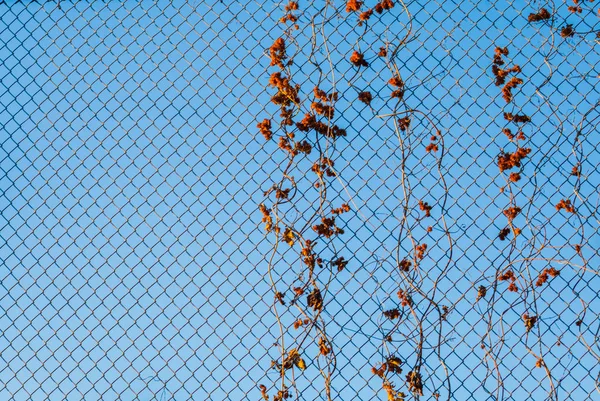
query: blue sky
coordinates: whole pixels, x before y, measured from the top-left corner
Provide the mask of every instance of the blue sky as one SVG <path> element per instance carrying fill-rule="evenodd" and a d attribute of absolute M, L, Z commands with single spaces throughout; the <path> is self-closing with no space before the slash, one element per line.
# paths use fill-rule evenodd
<path fill-rule="evenodd" d="M 269 386 L 276 378 L 272 372 L 265 376 L 272 358 L 277 358 L 277 335 L 265 265 L 274 241 L 263 233 L 257 205 L 265 200 L 263 193 L 279 176 L 281 155 L 257 133 L 256 123 L 278 111 L 269 104 L 267 49 L 282 30 L 276 23 L 283 5 L 269 2 L 77 2 L 1 2 L 0 6 L 0 398 L 8 400 L 259 400 L 258 382 Z M 570 247 L 556 250 L 550 247 L 579 242 L 581 228 L 585 229 L 584 253 L 591 269 L 598 269 L 597 166 L 597 48 L 592 35 L 557 41 L 559 50 L 547 59 L 555 68 L 550 82 L 536 91 L 548 74 L 543 59 L 549 53 L 548 26 L 527 24 L 526 16 L 538 7 L 524 2 L 407 2 L 414 19 L 415 40 L 399 53 L 399 66 L 408 86 L 406 104 L 431 114 L 443 132 L 447 149 L 442 168 L 449 187 L 445 214 L 454 243 L 453 258 L 443 276 L 440 267 L 448 262 L 448 247 L 438 219 L 431 234 L 416 230 L 429 243 L 424 290 L 440 275 L 438 303 L 456 306 L 446 322 L 442 351 L 451 372 L 452 400 L 495 400 L 494 377 L 484 387 L 481 344 L 486 306 L 474 303 L 477 285 L 488 285 L 508 253 L 508 243 L 496 240 L 508 198 L 497 189 L 504 184 L 494 160 L 507 141 L 501 133 L 504 104 L 489 72 L 494 46 L 508 46 L 510 64 L 520 64 L 526 79 L 514 103 L 534 120 L 525 130 L 534 151 L 524 167 L 519 203 L 533 197 L 528 228 L 516 245 L 526 253 L 533 232 L 543 225 L 551 242 L 542 255 L 581 262 Z M 331 283 L 326 318 L 337 349 L 339 371 L 332 384 L 337 399 L 382 399 L 381 382 L 369 369 L 382 358 L 381 311 L 395 306 L 399 279 L 393 265 L 402 198 L 399 145 L 390 120 L 373 117 L 391 111 L 386 65 L 371 56 L 381 47 L 384 24 L 389 38 L 405 31 L 397 8 L 361 39 L 360 48 L 373 59 L 370 67 L 358 73 L 345 61 L 359 38 L 352 21 L 333 20 L 326 28 L 342 99 L 338 103 L 338 125 L 347 128 L 348 136 L 337 143 L 339 175 L 362 214 L 351 212 L 345 219 L 347 233 L 336 246 L 351 264 Z M 544 350 L 546 364 L 551 366 L 560 399 L 597 400 L 594 382 L 599 368 L 595 341 L 598 324 L 597 276 L 568 265 L 539 295 L 542 341 L 531 335 L 527 344 Z M 499 317 L 520 296 L 502 291 L 495 310 L 494 336 L 504 327 L 507 341 L 501 355 L 505 386 L 504 400 L 547 399 L 548 381 L 524 347 L 523 304 Z M 409 140 L 414 147 L 405 160 L 414 195 L 434 205 L 432 214 L 439 219 L 443 192 L 434 157 L 424 153 L 431 127 L 415 118 Z M 573 197 L 573 178 L 568 175 L 575 160 L 582 159 L 581 221 L 555 212 L 554 205 L 562 198 Z M 436 387 L 447 398 L 443 372 L 436 355 L 425 353 L 426 400 Z M 323 399 L 318 371 L 312 362 L 296 381 L 304 399 Z M 277 263 L 283 286 L 292 286 L 294 255 L 288 251 Z M 310 66 L 303 63 L 295 76 L 309 93 L 315 78 Z M 355 100 L 357 93 L 367 87 L 377 94 L 371 111 Z M 305 186 L 311 161 L 303 159 L 294 173 Z M 338 182 L 334 183 L 334 205 L 350 200 Z M 409 364 L 415 350 L 405 343 L 396 350 Z M 536 262 L 518 268 L 534 275 L 549 264 Z M 582 150 L 573 153 L 573 135 L 581 124 Z M 591 31 L 597 19 L 588 15 L 576 28 Z M 306 56 L 309 30 L 301 30 L 297 38 Z M 310 196 L 296 205 L 300 212 L 314 208 Z M 292 310 L 280 309 L 286 325 L 297 318 Z M 588 308 L 581 329 L 573 325 L 582 315 L 582 299 Z M 409 253 L 409 241 L 401 241 L 402 252 Z M 547 351 L 559 338 L 564 345 Z"/>

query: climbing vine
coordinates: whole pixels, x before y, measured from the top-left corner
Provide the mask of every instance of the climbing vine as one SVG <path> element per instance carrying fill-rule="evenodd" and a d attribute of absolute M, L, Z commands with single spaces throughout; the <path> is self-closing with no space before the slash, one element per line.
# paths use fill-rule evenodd
<path fill-rule="evenodd" d="M 377 330 L 370 338 L 378 340 L 377 353 L 371 357 L 370 374 L 379 381 L 388 401 L 412 399 L 453 399 L 452 371 L 447 362 L 447 346 L 452 340 L 451 314 L 467 300 L 476 304 L 487 327 L 481 338 L 482 362 L 487 370 L 482 386 L 493 376 L 498 381 L 494 391 L 486 390 L 497 399 L 504 399 L 505 374 L 501 371 L 502 357 L 506 353 L 505 320 L 511 318 L 521 324 L 524 350 L 536 359 L 533 367 L 545 370 L 551 399 L 557 399 L 557 381 L 545 357 L 553 347 L 542 342 L 544 317 L 539 304 L 543 291 L 564 275 L 566 266 L 576 267 L 570 259 L 560 257 L 560 249 L 571 248 L 584 262 L 577 268 L 588 271 L 583 254 L 584 234 L 578 244 L 553 244 L 549 232 L 555 229 L 550 219 L 540 222 L 537 216 L 544 184 L 537 182 L 536 172 L 543 160 L 535 146 L 535 118 L 528 101 L 536 93 L 551 110 L 551 104 L 539 91 L 553 78 L 551 72 L 541 86 L 529 82 L 522 58 L 514 44 L 490 44 L 490 82 L 495 89 L 499 150 L 489 164 L 499 182 L 499 226 L 492 237 L 501 253 L 501 261 L 472 282 L 474 293 L 449 298 L 440 284 L 450 278 L 455 265 L 455 228 L 450 221 L 448 175 L 444 159 L 448 151 L 440 118 L 417 101 L 417 88 L 407 77 L 407 68 L 401 60 L 410 56 L 408 44 L 416 38 L 410 8 L 401 1 L 383 0 L 376 2 L 349 0 L 342 5 L 327 1 L 303 9 L 298 1 L 290 1 L 278 10 L 278 35 L 264 50 L 269 69 L 267 89 L 272 115 L 259 121 L 256 128 L 280 168 L 271 174 L 272 185 L 264 191 L 264 202 L 259 205 L 265 232 L 271 239 L 272 248 L 266 269 L 272 292 L 270 306 L 278 325 L 277 351 L 268 368 L 274 381 L 257 385 L 263 399 L 277 401 L 302 396 L 297 377 L 309 371 L 319 372 L 322 382 L 311 386 L 321 390 L 328 401 L 340 396 L 331 384 L 339 368 L 337 354 L 342 347 L 331 333 L 333 315 L 327 309 L 336 296 L 330 289 L 335 281 L 365 266 L 354 266 L 355 255 L 342 252 L 348 234 L 347 223 L 351 217 L 361 217 L 364 224 L 368 224 L 349 187 L 344 184 L 344 149 L 358 135 L 340 105 L 361 102 L 367 124 L 381 124 L 389 140 L 393 140 L 397 161 L 394 176 L 400 190 L 393 195 L 397 225 L 393 230 L 394 248 L 384 245 L 374 268 L 392 267 L 393 289 L 388 288 L 379 303 Z M 573 139 L 573 152 L 577 160 L 568 170 L 575 197 L 560 197 L 549 207 L 572 218 L 581 218 L 578 191 L 582 178 L 581 132 L 585 117 Z M 525 17 L 527 24 L 547 26 L 553 43 L 545 61 L 563 44 L 553 42 L 596 32 L 579 32 L 576 24 L 557 24 L 559 10 L 541 8 Z M 334 52 L 328 30 L 332 24 L 348 24 L 356 40 L 351 46 Z M 414 191 L 426 176 L 437 184 L 438 190 Z M 576 2 L 565 9 L 571 15 L 581 14 L 589 2 Z M 406 22 L 399 29 L 384 21 L 389 17 Z M 413 173 L 416 165 L 425 171 L 420 177 Z M 340 70 L 349 71 L 341 78 L 335 75 Z M 445 256 L 431 257 L 432 251 Z M 558 252 L 548 257 L 549 249 Z M 583 325 L 583 316 L 575 324 Z M 585 316 L 586 303 L 581 299 Z"/>

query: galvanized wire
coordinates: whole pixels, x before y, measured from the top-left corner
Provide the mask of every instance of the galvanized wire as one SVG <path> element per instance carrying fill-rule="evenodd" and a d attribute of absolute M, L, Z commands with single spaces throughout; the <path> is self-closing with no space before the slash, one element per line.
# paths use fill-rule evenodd
<path fill-rule="evenodd" d="M 1 2 L 0 16 L 0 398 L 4 400 L 260 400 L 259 384 L 272 385 L 278 374 L 269 367 L 278 357 L 279 327 L 273 311 L 273 289 L 266 272 L 275 241 L 264 232 L 258 207 L 282 170 L 283 156 L 257 132 L 256 123 L 279 112 L 270 104 L 268 47 L 282 34 L 283 2 L 200 1 L 143 2 Z M 331 183 L 332 202 L 352 204 L 338 251 L 350 262 L 328 285 L 328 302 L 323 313 L 337 358 L 331 385 L 334 399 L 385 400 L 380 379 L 370 371 L 387 356 L 383 342 L 394 326 L 381 313 L 398 305 L 397 291 L 406 283 L 396 268 L 395 254 L 412 252 L 403 221 L 403 185 L 410 185 L 412 222 L 419 221 L 418 198 L 432 204 L 431 233 L 415 227 L 429 245 L 420 273 L 421 291 L 449 310 L 441 326 L 428 314 L 422 323 L 432 331 L 423 344 L 424 399 L 479 400 L 591 400 L 600 398 L 598 266 L 598 93 L 598 19 L 592 3 L 584 2 L 582 13 L 567 11 L 568 4 L 489 2 L 405 2 L 409 15 L 397 7 L 364 32 L 342 2 L 328 3 L 336 11 L 315 51 L 309 21 L 327 2 L 301 5 L 301 29 L 296 33 L 298 83 L 310 94 L 319 74 L 308 58 L 337 60 L 323 81 L 340 91 L 336 120 L 349 134 L 336 143 L 338 180 Z M 508 225 L 503 212 L 510 203 L 506 179 L 498 170 L 498 154 L 515 149 L 503 134 L 505 111 L 527 113 L 533 121 L 523 129 L 531 152 L 514 195 L 524 214 L 515 221 L 523 231 L 522 237 L 500 242 L 498 232 Z M 407 86 L 405 105 L 412 110 L 410 130 L 398 139 L 386 82 L 391 76 L 388 67 L 375 56 L 382 43 L 399 41 L 413 24 L 409 42 L 399 49 L 398 63 Z M 515 106 L 506 106 L 490 72 L 495 46 L 508 47 L 507 65 L 520 65 L 525 83 L 515 91 Z M 300 399 L 325 399 L 313 345 L 307 349 L 307 368 L 295 378 Z M 281 252 L 278 285 L 291 288 L 296 277 L 293 252 Z M 298 222 L 315 209 L 315 199 L 304 193 L 285 218 Z M 520 292 L 512 293 L 496 277 L 510 267 L 522 275 Z M 443 159 L 423 151 L 435 129 L 431 120 L 444 136 Z M 302 161 L 295 172 L 299 188 L 311 187 L 310 162 Z M 358 44 L 371 65 L 359 71 L 346 61 Z M 407 365 L 414 362 L 415 352 L 409 340 L 394 349 Z M 538 288 L 534 283 L 544 268 L 558 268 L 561 274 Z M 561 199 L 572 199 L 578 211 L 572 216 L 555 208 Z M 532 24 L 527 17 L 545 7 L 553 19 Z M 359 92 L 368 89 L 374 94 L 372 108 L 356 100 Z M 534 330 L 527 332 L 522 314 L 539 316 Z M 286 326 L 296 318 L 291 309 L 279 307 Z M 560 37 L 567 23 L 574 27 L 574 37 Z M 486 298 L 477 299 L 479 286 L 488 288 Z M 419 399 L 402 384 L 408 399 Z M 574 165 L 582 171 L 579 177 L 571 175 Z"/>

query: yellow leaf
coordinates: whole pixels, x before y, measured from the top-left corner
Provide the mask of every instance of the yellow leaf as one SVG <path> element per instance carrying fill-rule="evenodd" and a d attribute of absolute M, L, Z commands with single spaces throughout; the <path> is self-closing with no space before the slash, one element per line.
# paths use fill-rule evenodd
<path fill-rule="evenodd" d="M 288 245 L 293 246 L 295 241 L 295 237 L 293 232 L 289 227 L 287 228 L 286 228 L 283 234 L 283 239 Z"/>
<path fill-rule="evenodd" d="M 304 370 L 306 367 L 304 360 L 302 358 L 298 358 L 297 362 L 296 363 L 299 369 Z"/>

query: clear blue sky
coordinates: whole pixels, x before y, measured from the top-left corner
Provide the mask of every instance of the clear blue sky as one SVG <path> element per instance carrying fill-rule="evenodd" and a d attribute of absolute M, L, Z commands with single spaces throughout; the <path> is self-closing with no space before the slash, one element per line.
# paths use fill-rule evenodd
<path fill-rule="evenodd" d="M 256 205 L 265 201 L 263 192 L 279 177 L 275 144 L 265 144 L 255 122 L 276 113 L 266 89 L 269 71 L 264 51 L 280 33 L 281 5 L 271 2 L 176 1 L 163 2 L 133 1 L 40 2 L 0 2 L 0 400 L 259 400 L 258 382 L 270 386 L 276 375 L 264 376 L 272 357 L 276 359 L 278 330 L 269 307 L 273 294 L 264 274 L 272 240 L 265 237 Z M 584 179 L 580 191 L 588 206 L 581 206 L 581 222 L 555 214 L 554 203 L 572 196 L 573 137 L 583 115 L 597 103 L 598 50 L 590 36 L 563 41 L 549 62 L 556 67 L 551 82 L 534 94 L 546 77 L 547 27 L 529 25 L 525 17 L 537 7 L 523 2 L 412 2 L 406 3 L 414 17 L 415 40 L 399 53 L 400 68 L 409 88 L 406 99 L 408 106 L 428 111 L 444 133 L 448 151 L 442 166 L 450 188 L 446 214 L 454 240 L 454 259 L 440 283 L 439 304 L 452 305 L 466 292 L 449 317 L 443 335 L 451 341 L 441 349 L 451 373 L 454 400 L 493 400 L 495 379 L 481 386 L 484 370 L 479 342 L 486 328 L 482 319 L 485 309 L 475 305 L 476 286 L 488 284 L 506 255 L 508 243 L 495 240 L 506 219 L 500 214 L 508 203 L 494 159 L 507 142 L 501 134 L 503 106 L 489 71 L 495 45 L 509 46 L 511 64 L 520 64 L 526 81 L 514 102 L 534 119 L 525 131 L 534 150 L 524 169 L 523 192 L 516 197 L 524 205 L 536 186 L 542 186 L 530 211 L 532 227 L 547 222 L 552 245 L 580 242 L 576 227 L 584 227 L 589 268 L 598 270 L 598 156 L 597 110 L 587 114 L 582 151 Z M 384 64 L 374 59 L 370 68 L 357 75 L 344 60 L 335 65 L 341 97 L 338 122 L 349 134 L 338 143 L 340 175 L 366 219 L 353 211 L 346 219 L 346 234 L 338 245 L 350 265 L 330 286 L 329 331 L 338 347 L 338 372 L 332 383 L 337 400 L 382 399 L 381 382 L 369 369 L 381 359 L 381 310 L 395 307 L 398 281 L 393 264 L 402 195 L 398 145 L 390 120 L 372 118 L 375 114 L 354 99 L 365 88 L 386 95 L 388 74 Z M 544 351 L 560 337 L 564 345 L 545 355 L 561 400 L 600 400 L 593 384 L 600 368 L 598 359 L 584 347 L 583 339 L 600 355 L 594 336 L 599 330 L 597 290 L 600 278 L 567 265 L 539 298 Z M 524 348 L 523 305 L 503 316 L 506 339 L 502 363 L 507 400 L 546 400 L 549 382 Z M 424 121 L 413 123 L 415 151 L 405 160 L 415 195 L 434 205 L 432 215 L 439 217 L 442 191 L 433 156 L 422 157 L 431 130 Z M 327 28 L 333 58 L 346 60 L 359 36 L 350 23 L 333 20 Z M 447 259 L 448 247 L 437 220 L 423 266 L 434 279 Z M 306 400 L 323 399 L 318 371 L 312 363 L 296 381 Z M 445 380 L 435 355 L 425 353 L 426 398 Z M 378 50 L 383 38 L 368 33 L 360 45 L 369 58 Z M 519 296 L 505 292 L 496 307 L 496 317 Z M 372 103 L 377 114 L 391 111 L 391 104 L 378 97 Z M 390 32 L 403 36 L 402 24 L 389 15 Z M 581 330 L 573 325 L 582 311 L 580 297 L 588 307 Z M 415 350 L 403 345 L 397 353 L 409 363 Z M 280 270 L 295 259 L 288 253 L 278 265 Z M 334 204 L 349 200 L 338 184 L 333 185 L 341 194 Z M 580 263 L 570 248 L 559 254 Z M 293 274 L 282 275 L 283 285 L 293 285 Z M 533 276 L 548 264 L 531 263 Z M 531 336 L 527 344 L 539 350 L 538 338 Z M 306 44 L 308 30 L 299 34 L 299 44 Z M 296 318 L 291 310 L 283 319 L 289 324 Z M 531 230 L 524 229 L 523 242 L 531 238 Z M 310 67 L 303 65 L 302 74 L 311 75 Z M 297 207 L 311 209 L 309 200 Z M 299 165 L 308 171 L 309 160 Z"/>

